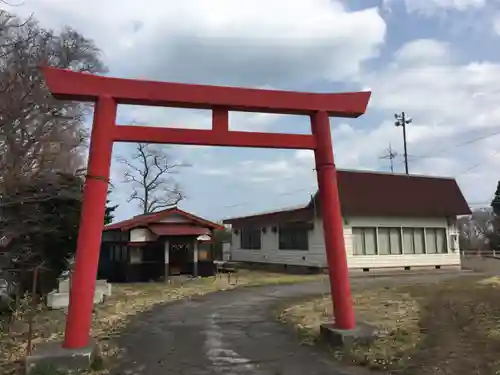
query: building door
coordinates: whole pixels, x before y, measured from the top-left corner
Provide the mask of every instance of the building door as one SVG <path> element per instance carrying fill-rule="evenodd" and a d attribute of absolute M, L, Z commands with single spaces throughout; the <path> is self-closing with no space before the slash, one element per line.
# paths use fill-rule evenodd
<path fill-rule="evenodd" d="M 177 275 L 181 274 L 192 273 L 193 256 L 192 251 L 192 243 L 184 241 L 169 240 L 169 270 L 171 275 Z"/>

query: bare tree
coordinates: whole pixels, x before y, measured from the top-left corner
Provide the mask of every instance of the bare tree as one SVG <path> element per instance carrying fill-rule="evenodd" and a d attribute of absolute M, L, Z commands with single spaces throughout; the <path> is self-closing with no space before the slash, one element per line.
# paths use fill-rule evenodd
<path fill-rule="evenodd" d="M 83 166 L 85 145 L 87 134 L 83 123 L 90 107 L 80 103 L 62 102 L 54 99 L 47 90 L 39 67 L 47 65 L 83 72 L 102 72 L 106 70 L 99 58 L 99 51 L 92 42 L 70 28 L 66 28 L 57 34 L 40 28 L 33 18 L 23 21 L 11 14 L 0 10 L 0 170 L 4 171 L 0 182 L 4 183 L 8 180 L 17 180 L 50 169 L 70 173 Z"/>
<path fill-rule="evenodd" d="M 490 248 L 489 237 L 493 230 L 493 225 L 492 225 L 494 216 L 492 211 L 487 209 L 480 209 L 478 210 L 474 210 L 471 215 L 462 217 L 457 222 L 460 239 L 460 248 L 466 250 L 485 250 Z"/>
<path fill-rule="evenodd" d="M 63 269 L 66 255 L 74 251 L 79 217 L 81 190 L 81 179 L 77 173 L 83 165 L 87 134 L 84 121 L 90 108 L 85 104 L 56 101 L 48 91 L 40 70 L 40 66 L 47 65 L 83 72 L 104 72 L 105 68 L 99 57 L 99 51 L 92 42 L 70 28 L 66 28 L 58 33 L 42 29 L 33 18 L 22 20 L 0 9 L 0 237 L 2 241 L 0 268 L 14 270 L 29 274 L 33 268 L 48 263 L 58 269 Z"/>
<path fill-rule="evenodd" d="M 181 168 L 190 166 L 188 164 L 174 160 L 172 156 L 164 151 L 160 146 L 151 144 L 138 143 L 135 152 L 130 158 L 118 157 L 117 160 L 126 166 L 127 170 L 124 175 L 124 182 L 132 186 L 132 191 L 127 202 L 137 201 L 143 213 L 150 213 L 177 205 L 185 196 L 181 187 L 175 177 Z"/>

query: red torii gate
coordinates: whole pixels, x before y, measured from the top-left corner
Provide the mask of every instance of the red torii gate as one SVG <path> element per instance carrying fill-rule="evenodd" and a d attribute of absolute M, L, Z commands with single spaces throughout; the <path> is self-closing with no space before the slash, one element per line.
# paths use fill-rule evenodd
<path fill-rule="evenodd" d="M 93 123 L 76 254 L 76 261 L 70 293 L 70 301 L 63 347 L 70 349 L 82 348 L 88 345 L 93 305 L 93 300 L 103 226 L 113 142 L 134 142 L 266 148 L 303 149 L 314 149 L 325 243 L 336 328 L 341 329 L 353 329 L 355 325 L 345 249 L 343 231 L 329 121 L 330 116 L 355 118 L 365 113 L 371 93 L 365 92 L 324 94 L 211 86 L 111 78 L 46 67 L 43 71 L 50 92 L 56 99 L 89 102 L 95 102 Z M 117 104 L 175 107 L 212 110 L 212 129 L 206 130 L 116 125 Z M 305 115 L 310 115 L 312 134 L 283 134 L 255 132 L 229 131 L 228 116 L 229 111 L 237 111 Z"/>

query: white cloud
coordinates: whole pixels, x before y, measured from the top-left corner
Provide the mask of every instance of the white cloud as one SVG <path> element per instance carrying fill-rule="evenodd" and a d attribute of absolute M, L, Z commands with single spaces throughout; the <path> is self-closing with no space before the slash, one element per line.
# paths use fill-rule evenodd
<path fill-rule="evenodd" d="M 363 62 L 377 54 L 385 39 L 386 25 L 376 8 L 350 12 L 338 2 L 329 0 L 292 1 L 278 0 L 259 0 L 242 2 L 230 0 L 213 0 L 209 2 L 201 0 L 155 0 L 144 3 L 133 0 L 86 1 L 84 6 L 78 0 L 32 0 L 23 6 L 10 8 L 15 12 L 28 15 L 33 12 L 43 25 L 56 28 L 69 24 L 95 40 L 105 53 L 106 60 L 116 74 L 145 78 L 206 83 L 292 86 L 305 82 L 321 79 L 343 79 L 357 75 Z"/>
<path fill-rule="evenodd" d="M 451 57 L 451 52 L 448 45 L 445 43 L 430 39 L 419 39 L 407 43 L 400 48 L 396 53 L 394 57 L 396 63 L 405 66 L 420 66 L 429 64 L 438 65 L 442 65 L 448 63 Z"/>
<path fill-rule="evenodd" d="M 364 161 L 375 166 L 375 153 L 390 142 L 402 153 L 401 128 L 396 128 L 392 123 L 393 114 L 405 111 L 414 120 L 407 128 L 409 154 L 436 157 L 410 158 L 410 172 L 450 176 L 456 176 L 468 199 L 472 201 L 484 201 L 496 184 L 498 177 L 490 172 L 499 168 L 498 145 L 499 136 L 493 137 L 500 122 L 500 63 L 487 61 L 473 61 L 463 64 L 456 62 L 449 45 L 435 40 L 417 40 L 406 43 L 394 54 L 392 62 L 385 68 L 366 76 L 363 83 L 371 86 L 373 91 L 370 109 L 386 115 L 388 121 L 377 127 L 358 131 L 335 142 L 339 159 L 345 161 L 344 151 L 359 167 Z M 456 144 L 483 137 L 483 139 L 456 148 Z M 402 172 L 402 164 L 398 164 L 398 170 Z"/>
<path fill-rule="evenodd" d="M 351 12 L 334 0 L 285 1 L 184 0 L 152 0 L 145 4 L 134 0 L 87 1 L 84 6 L 75 0 L 31 0 L 11 10 L 26 15 L 34 14 L 44 26 L 56 28 L 69 24 L 96 41 L 103 50 L 112 75 L 153 79 L 217 84 L 300 89 L 321 80 L 356 82 L 373 91 L 368 113 L 361 120 L 335 122 L 332 133 L 337 167 L 388 170 L 388 163 L 378 159 L 390 142 L 401 154 L 401 129 L 393 125 L 394 112 L 405 111 L 414 119 L 408 127 L 409 154 L 425 155 L 497 129 L 500 119 L 500 63 L 480 60 L 463 63 L 455 60 L 456 44 L 430 39 L 420 39 L 407 42 L 376 71 L 365 73 L 362 64 L 377 55 L 385 40 L 387 26 L 376 8 Z M 282 192 L 315 186 L 314 154 L 309 151 L 290 152 L 288 157 L 266 158 L 244 162 L 239 159 L 216 160 L 203 150 L 204 158 L 197 158 L 193 170 L 200 174 L 213 176 L 243 184 L 255 183 L 271 192 Z M 470 201 L 486 200 L 499 178 L 490 172 L 500 169 L 500 157 L 495 153 L 500 136 L 475 143 L 473 147 L 459 147 L 455 152 L 439 154 L 432 158 L 411 158 L 410 172 L 459 176 L 459 181 Z M 135 121 L 141 124 L 197 128 L 209 128 L 211 123 L 209 112 L 137 107 L 122 107 L 120 111 L 121 122 Z M 486 0 L 404 0 L 407 11 L 430 15 L 455 10 L 463 13 L 484 8 Z M 231 113 L 231 129 L 261 131 L 281 117 L 275 115 Z M 484 23 L 500 35 L 500 15 L 493 25 L 488 20 Z M 186 156 L 195 148 L 185 147 Z M 397 170 L 402 172 L 402 164 L 398 161 Z M 121 174 L 113 169 L 115 179 Z"/>
<path fill-rule="evenodd" d="M 402 155 L 402 129 L 394 126 L 393 114 L 404 110 L 414 119 L 407 129 L 407 135 L 410 158 L 410 173 L 456 177 L 470 202 L 486 202 L 491 194 L 499 177 L 490 171 L 500 170 L 500 150 L 498 146 L 500 135 L 494 136 L 500 122 L 500 111 L 497 106 L 500 101 L 500 63 L 484 61 L 461 64 L 455 61 L 450 46 L 435 40 L 416 40 L 405 44 L 395 53 L 391 62 L 384 68 L 365 76 L 361 83 L 373 88 L 372 104 L 366 118 L 375 113 L 384 114 L 388 120 L 366 127 L 356 120 L 351 124 L 346 122 L 334 123 L 332 133 L 336 163 L 339 168 L 370 169 L 389 170 L 389 161 L 379 159 L 390 142 L 400 155 L 396 163 L 396 172 L 403 172 Z M 313 152 L 301 150 L 295 152 L 292 157 L 245 163 L 245 173 L 233 178 L 247 178 L 278 190 L 276 181 L 286 181 L 287 188 L 307 183 L 313 185 L 315 181 Z"/>
<path fill-rule="evenodd" d="M 203 175 L 212 176 L 226 176 L 230 175 L 230 170 L 226 169 L 218 168 L 208 168 L 204 169 L 201 169 L 199 173 Z"/>
<path fill-rule="evenodd" d="M 386 69 L 367 76 L 366 79 L 373 88 L 371 108 L 395 112 L 406 111 L 415 119 L 412 129 L 423 134 L 423 139 L 430 137 L 435 139 L 473 131 L 491 129 L 497 127 L 500 120 L 500 111 L 497 106 L 500 99 L 500 64 L 486 61 L 471 62 L 463 65 L 453 63 L 451 53 L 445 44 L 416 41 L 405 44 L 395 55 L 395 62 Z M 412 56 L 418 56 L 419 64 L 414 64 L 414 60 L 401 59 L 401 56 L 408 56 L 407 50 L 412 50 Z M 424 46 L 420 51 L 417 46 Z M 431 43 L 433 48 L 428 48 Z M 435 58 L 442 55 L 440 59 Z"/>
<path fill-rule="evenodd" d="M 227 162 L 225 167 L 220 167 L 216 168 L 203 166 L 198 166 L 198 173 L 202 175 L 215 175 L 224 176 L 236 183 L 243 183 L 266 184 L 270 189 L 276 192 L 281 192 L 289 190 L 291 186 L 299 189 L 310 189 L 312 192 L 315 181 L 315 175 L 313 171 L 314 165 L 314 155 L 312 151 L 306 150 L 287 151 L 287 157 L 281 156 L 276 159 L 272 158 L 263 160 L 244 160 L 233 163 Z"/>

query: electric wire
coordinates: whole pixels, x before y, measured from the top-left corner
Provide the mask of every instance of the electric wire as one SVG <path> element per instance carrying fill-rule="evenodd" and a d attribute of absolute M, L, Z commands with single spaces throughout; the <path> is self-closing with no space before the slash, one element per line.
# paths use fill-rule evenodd
<path fill-rule="evenodd" d="M 443 148 L 431 154 L 423 155 L 408 155 L 412 160 L 416 160 L 435 157 L 436 154 L 441 154 L 454 149 L 472 144 L 477 142 L 500 134 L 500 129 L 498 131 L 470 139 L 448 147 Z M 279 197 L 287 196 L 308 191 L 314 191 L 318 189 L 313 187 L 314 188 L 302 188 L 273 195 Z M 473 164 L 455 175 L 454 177 L 458 178 L 483 165 L 487 161 L 482 161 Z M 225 209 L 229 209 L 247 206 L 256 203 L 252 200 L 245 201 L 225 206 L 217 206 L 218 208 Z M 467 203 L 471 206 L 475 206 L 489 204 L 491 199 L 488 201 Z M 492 154 L 491 157 L 495 156 L 500 153 L 500 149 Z"/>
<path fill-rule="evenodd" d="M 497 130 L 497 131 L 467 140 L 451 146 L 445 147 L 433 153 L 421 155 L 414 155 L 408 156 L 413 160 L 417 160 L 427 158 L 431 158 L 436 157 L 437 154 L 441 154 L 451 150 L 453 150 L 457 148 L 475 143 L 480 141 L 486 139 L 499 135 L 500 135 L 500 130 Z"/>

